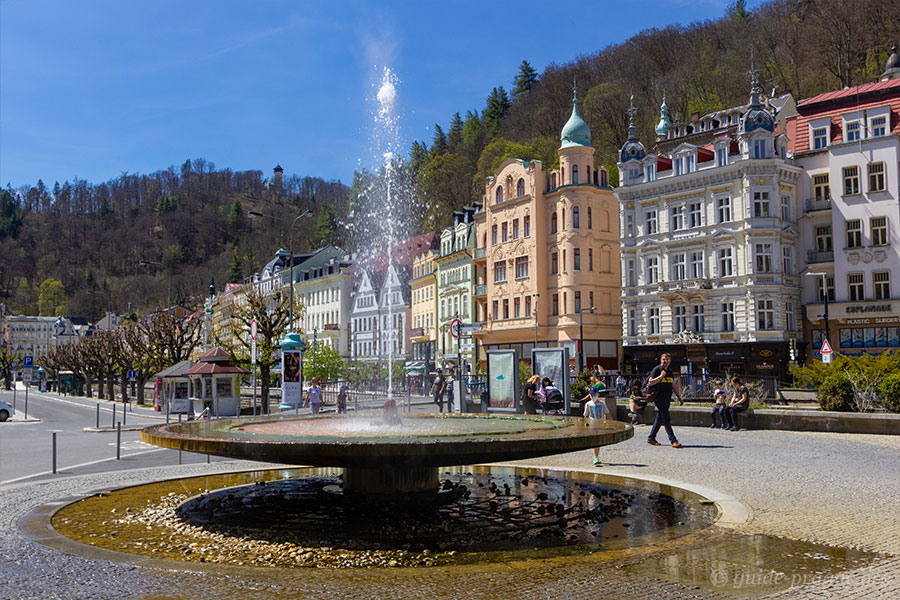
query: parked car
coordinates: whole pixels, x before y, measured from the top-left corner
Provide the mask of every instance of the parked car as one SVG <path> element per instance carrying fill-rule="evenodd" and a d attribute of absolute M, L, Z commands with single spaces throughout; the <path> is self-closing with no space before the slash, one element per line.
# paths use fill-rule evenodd
<path fill-rule="evenodd" d="M 13 414 L 13 409 L 11 405 L 6 402 L 0 401 L 0 422 L 8 420 Z"/>

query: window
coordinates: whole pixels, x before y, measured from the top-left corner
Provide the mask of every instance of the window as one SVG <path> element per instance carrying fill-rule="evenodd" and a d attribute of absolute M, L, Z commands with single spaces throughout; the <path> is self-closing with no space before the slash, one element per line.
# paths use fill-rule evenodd
<path fill-rule="evenodd" d="M 522 279 L 528 277 L 528 259 L 527 255 L 522 257 L 517 257 L 515 260 L 515 267 L 516 279 Z"/>
<path fill-rule="evenodd" d="M 558 253 L 554 251 L 551 255 L 551 274 L 556 274 L 559 272 L 558 265 Z"/>
<path fill-rule="evenodd" d="M 627 214 L 625 220 L 625 228 L 627 237 L 634 237 L 634 220 L 632 214 Z"/>
<path fill-rule="evenodd" d="M 555 172 L 551 174 L 551 188 L 554 189 L 557 187 L 557 175 Z"/>
<path fill-rule="evenodd" d="M 509 238 L 508 235 L 508 224 L 507 222 L 503 222 L 501 226 L 501 238 L 503 243 L 507 242 Z"/>
<path fill-rule="evenodd" d="M 649 335 L 658 335 L 660 331 L 660 308 L 648 308 Z"/>
<path fill-rule="evenodd" d="M 576 291 L 574 295 L 575 309 L 575 313 L 580 313 L 582 309 L 581 304 L 581 293 L 580 291 Z"/>
<path fill-rule="evenodd" d="M 884 163 L 869 163 L 868 167 L 869 192 L 874 192 L 885 191 L 885 167 Z"/>
<path fill-rule="evenodd" d="M 566 228 L 566 209 L 562 207 L 561 216 L 561 229 L 565 230 Z"/>
<path fill-rule="evenodd" d="M 753 159 L 760 159 L 767 158 L 767 153 L 766 140 L 762 139 L 754 139 L 753 142 Z"/>
<path fill-rule="evenodd" d="M 860 138 L 860 125 L 859 121 L 855 121 L 851 122 L 846 122 L 846 141 L 850 142 L 853 141 L 858 141 Z"/>
<path fill-rule="evenodd" d="M 870 219 L 871 235 L 872 246 L 882 246 L 888 244 L 888 234 L 886 217 L 873 217 Z"/>
<path fill-rule="evenodd" d="M 573 254 L 574 258 L 574 262 L 573 266 L 575 271 L 580 271 L 581 255 L 579 248 L 575 248 Z"/>
<path fill-rule="evenodd" d="M 692 154 L 685 157 L 685 166 L 686 164 L 685 171 L 686 173 L 690 173 L 695 170 L 694 166 L 695 158 L 693 154 Z"/>
<path fill-rule="evenodd" d="M 503 202 L 503 190 L 502 186 L 498 186 L 496 190 L 496 203 L 499 203 L 498 204 Z"/>
<path fill-rule="evenodd" d="M 509 306 L 509 300 L 507 299 L 503 299 L 503 319 L 509 319 L 510 317 Z"/>
<path fill-rule="evenodd" d="M 690 256 L 691 272 L 691 277 L 694 279 L 702 279 L 704 276 L 704 257 L 703 252 L 692 252 Z"/>
<path fill-rule="evenodd" d="M 681 280 L 685 279 L 686 270 L 685 259 L 685 253 L 672 255 L 672 280 Z"/>
<path fill-rule="evenodd" d="M 772 272 L 772 244 L 768 243 L 757 243 L 755 246 L 756 273 L 768 273 Z"/>
<path fill-rule="evenodd" d="M 646 230 L 645 234 L 648 235 L 656 234 L 658 230 L 657 223 L 657 210 L 648 210 L 645 214 L 645 228 Z"/>
<path fill-rule="evenodd" d="M 526 296 L 525 299 L 525 317 L 530 317 L 531 315 L 532 304 L 532 300 L 531 296 Z"/>
<path fill-rule="evenodd" d="M 757 300 L 757 328 L 760 330 L 769 330 L 774 329 L 774 304 L 773 300 Z"/>
<path fill-rule="evenodd" d="M 792 302 L 786 302 L 785 308 L 786 322 L 786 331 L 795 331 L 794 322 L 794 310 Z"/>
<path fill-rule="evenodd" d="M 753 217 L 770 217 L 769 195 L 768 192 L 753 192 Z"/>
<path fill-rule="evenodd" d="M 496 224 L 492 225 L 492 245 L 496 245 L 498 242 L 498 227 Z"/>
<path fill-rule="evenodd" d="M 573 206 L 573 228 L 577 228 L 576 229 L 580 227 L 580 214 L 579 207 L 575 206 L 574 208 Z"/>
<path fill-rule="evenodd" d="M 813 176 L 813 186 L 814 196 L 817 201 L 830 201 L 830 194 L 829 175 L 827 174 Z"/>
<path fill-rule="evenodd" d="M 781 198 L 781 217 L 783 221 L 792 221 L 791 197 L 784 194 Z"/>
<path fill-rule="evenodd" d="M 492 312 L 493 320 L 498 320 L 499 318 L 499 303 L 496 299 L 492 303 Z"/>
<path fill-rule="evenodd" d="M 637 284 L 636 275 L 635 260 L 629 259 L 627 262 L 627 286 L 636 286 Z"/>
<path fill-rule="evenodd" d="M 719 268 L 718 277 L 731 277 L 733 274 L 733 261 L 732 248 L 721 248 L 718 252 L 718 258 Z"/>
<path fill-rule="evenodd" d="M 813 149 L 821 149 L 826 147 L 828 142 L 827 137 L 827 128 L 818 128 L 813 130 Z"/>
<path fill-rule="evenodd" d="M 793 253 L 791 247 L 786 246 L 782 248 L 783 268 L 783 274 L 788 275 L 793 275 Z"/>
<path fill-rule="evenodd" d="M 551 314 L 555 316 L 559 314 L 559 294 L 552 294 L 552 312 Z"/>
<path fill-rule="evenodd" d="M 673 161 L 674 163 L 675 171 L 675 175 L 682 175 L 683 173 L 683 166 L 682 159 L 678 158 Z"/>
<path fill-rule="evenodd" d="M 692 328 L 695 333 L 703 333 L 704 329 L 704 306 L 700 305 L 696 305 L 692 307 Z"/>
<path fill-rule="evenodd" d="M 873 137 L 880 137 L 886 135 L 886 117 L 877 117 L 872 119 L 872 123 Z"/>
<path fill-rule="evenodd" d="M 593 255 L 592 248 L 589 248 L 588 251 L 589 267 L 588 271 L 593 271 Z"/>
<path fill-rule="evenodd" d="M 648 182 L 655 181 L 655 172 L 656 168 L 654 164 L 649 164 L 646 168 L 646 178 Z"/>
<path fill-rule="evenodd" d="M 512 222 L 512 239 L 515 240 L 519 239 L 519 219 L 514 219 Z"/>
<path fill-rule="evenodd" d="M 578 166 L 573 164 L 572 169 L 572 182 L 573 184 L 577 184 L 579 183 L 578 178 Z"/>
<path fill-rule="evenodd" d="M 735 331 L 735 311 L 733 302 L 726 302 L 721 304 L 722 324 L 721 330 L 726 332 Z"/>
<path fill-rule="evenodd" d="M 721 147 L 716 150 L 717 162 L 717 166 L 725 166 L 727 163 L 727 150 L 725 147 Z"/>
<path fill-rule="evenodd" d="M 659 279 L 658 273 L 659 265 L 659 261 L 658 257 L 648 257 L 646 260 L 646 267 L 645 276 L 647 284 L 653 284 L 658 283 Z"/>
<path fill-rule="evenodd" d="M 517 183 L 517 197 L 521 197 L 525 195 L 525 180 L 522 178 L 520 178 Z"/>
<path fill-rule="evenodd" d="M 527 238 L 530 237 L 530 216 L 525 216 L 523 219 L 523 237 Z"/>
<path fill-rule="evenodd" d="M 633 336 L 637 336 L 637 318 L 635 309 L 628 309 L 628 335 Z"/>
<path fill-rule="evenodd" d="M 890 273 L 887 271 L 881 271 L 879 272 L 873 272 L 873 278 L 874 296 L 876 300 L 891 300 L 890 285 Z"/>
<path fill-rule="evenodd" d="M 687 328 L 687 310 L 685 306 L 675 306 L 673 309 L 673 333 L 679 333 L 685 331 Z"/>
<path fill-rule="evenodd" d="M 670 210 L 670 231 L 676 231 L 680 230 L 684 228 L 684 218 L 683 211 L 682 207 L 672 207 Z"/>
<path fill-rule="evenodd" d="M 567 250 L 563 248 L 562 253 L 562 258 L 561 262 L 562 270 L 565 273 L 567 270 Z"/>
<path fill-rule="evenodd" d="M 594 293 L 595 292 L 591 291 L 589 293 L 589 305 L 590 307 L 594 307 Z"/>
<path fill-rule="evenodd" d="M 864 301 L 864 277 L 863 273 L 850 273 L 848 276 L 848 281 L 849 301 Z"/>
<path fill-rule="evenodd" d="M 852 166 L 843 168 L 844 194 L 848 195 L 860 194 L 859 172 L 859 168 L 856 166 Z"/>
<path fill-rule="evenodd" d="M 551 217 L 551 229 L 550 233 L 553 234 L 557 233 L 558 227 L 558 220 L 557 213 L 554 211 Z"/>
<path fill-rule="evenodd" d="M 520 318 L 521 314 L 521 300 L 519 297 L 515 297 L 517 298 L 514 298 L 514 318 Z"/>
<path fill-rule="evenodd" d="M 721 197 L 716 199 L 717 221 L 719 223 L 731 222 L 731 197 Z"/>
<path fill-rule="evenodd" d="M 494 263 L 494 283 L 501 283 L 506 281 L 506 260 L 502 261 L 498 261 Z"/>
<path fill-rule="evenodd" d="M 832 226 L 828 225 L 829 226 L 822 226 L 816 227 L 816 247 L 818 252 L 830 252 L 833 250 L 832 235 Z"/>
<path fill-rule="evenodd" d="M 847 247 L 850 248 L 857 248 L 862 247 L 862 227 L 860 218 L 853 220 L 846 221 Z"/>
<path fill-rule="evenodd" d="M 835 299 L 834 277 L 830 275 L 824 278 L 828 293 L 828 300 L 832 303 Z M 819 277 L 817 280 L 817 292 L 818 302 L 824 302 L 823 278 Z"/>
<path fill-rule="evenodd" d="M 587 228 L 590 229 L 592 228 L 592 211 L 591 207 L 587 207 Z"/>
<path fill-rule="evenodd" d="M 702 203 L 693 203 L 688 205 L 688 226 L 691 228 L 701 227 Z"/>

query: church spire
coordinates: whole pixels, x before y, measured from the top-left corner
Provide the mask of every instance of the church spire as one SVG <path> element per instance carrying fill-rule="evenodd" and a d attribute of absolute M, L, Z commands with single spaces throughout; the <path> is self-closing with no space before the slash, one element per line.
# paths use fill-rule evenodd
<path fill-rule="evenodd" d="M 665 92 L 664 94 L 663 101 L 660 107 L 660 119 L 655 129 L 657 136 L 664 138 L 668 136 L 668 131 L 670 124 Z"/>

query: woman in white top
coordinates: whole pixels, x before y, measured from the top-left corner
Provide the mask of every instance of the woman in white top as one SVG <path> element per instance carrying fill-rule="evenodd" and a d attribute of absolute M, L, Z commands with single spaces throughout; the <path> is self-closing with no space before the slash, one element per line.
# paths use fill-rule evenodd
<path fill-rule="evenodd" d="M 610 412 L 605 402 L 601 397 L 597 388 L 591 388 L 590 393 L 590 400 L 585 405 L 583 417 L 589 419 L 591 426 L 599 425 L 599 421 L 607 419 Z M 601 463 L 599 457 L 599 447 L 593 448 L 593 464 L 598 467 Z"/>

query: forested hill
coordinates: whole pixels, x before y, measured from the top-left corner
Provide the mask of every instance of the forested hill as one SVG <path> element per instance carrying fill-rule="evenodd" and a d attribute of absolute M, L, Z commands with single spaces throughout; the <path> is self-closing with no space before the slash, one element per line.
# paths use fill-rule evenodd
<path fill-rule="evenodd" d="M 597 163 L 615 168 L 616 152 L 627 138 L 627 109 L 631 93 L 638 111 L 636 120 L 639 136 L 649 147 L 655 138 L 654 128 L 659 119 L 659 107 L 665 96 L 671 117 L 687 120 L 694 111 L 704 113 L 748 102 L 751 52 L 767 93 L 774 89 L 791 92 L 797 100 L 826 91 L 876 80 L 883 71 L 892 44 L 900 35 L 900 0 L 773 0 L 749 11 L 744 2 L 733 3 L 719 20 L 647 30 L 623 42 L 579 57 L 567 64 L 551 65 L 540 74 L 525 60 L 508 88 L 501 85 L 491 90 L 483 109 L 448 115 L 449 123 L 436 125 L 432 140 L 414 143 L 410 151 L 411 174 L 427 199 L 428 214 L 420 229 L 429 230 L 448 213 L 482 197 L 484 180 L 505 158 L 542 159 L 546 168 L 554 164 L 561 130 L 571 113 L 573 80 L 577 80 L 579 108 L 591 130 Z M 597 28 L 615 27 L 614 10 L 607 7 L 597 16 Z"/>
<path fill-rule="evenodd" d="M 202 158 L 147 175 L 126 174 L 98 185 L 79 180 L 56 183 L 49 187 L 39 180 L 35 185 L 0 191 L 0 300 L 12 314 L 72 315 L 98 319 L 109 306 L 120 314 L 153 310 L 170 302 L 201 301 L 213 277 L 220 290 L 227 281 L 237 281 L 259 270 L 282 244 L 288 247 L 288 224 L 300 211 L 312 209 L 311 218 L 301 219 L 294 228 L 295 252 L 305 251 L 325 242 L 342 243 L 336 215 L 346 212 L 348 188 L 339 182 L 310 177 L 284 177 L 283 191 L 276 191 L 261 171 L 218 170 Z M 288 221 L 284 223 L 265 218 L 249 219 L 246 212 L 251 209 Z"/>

